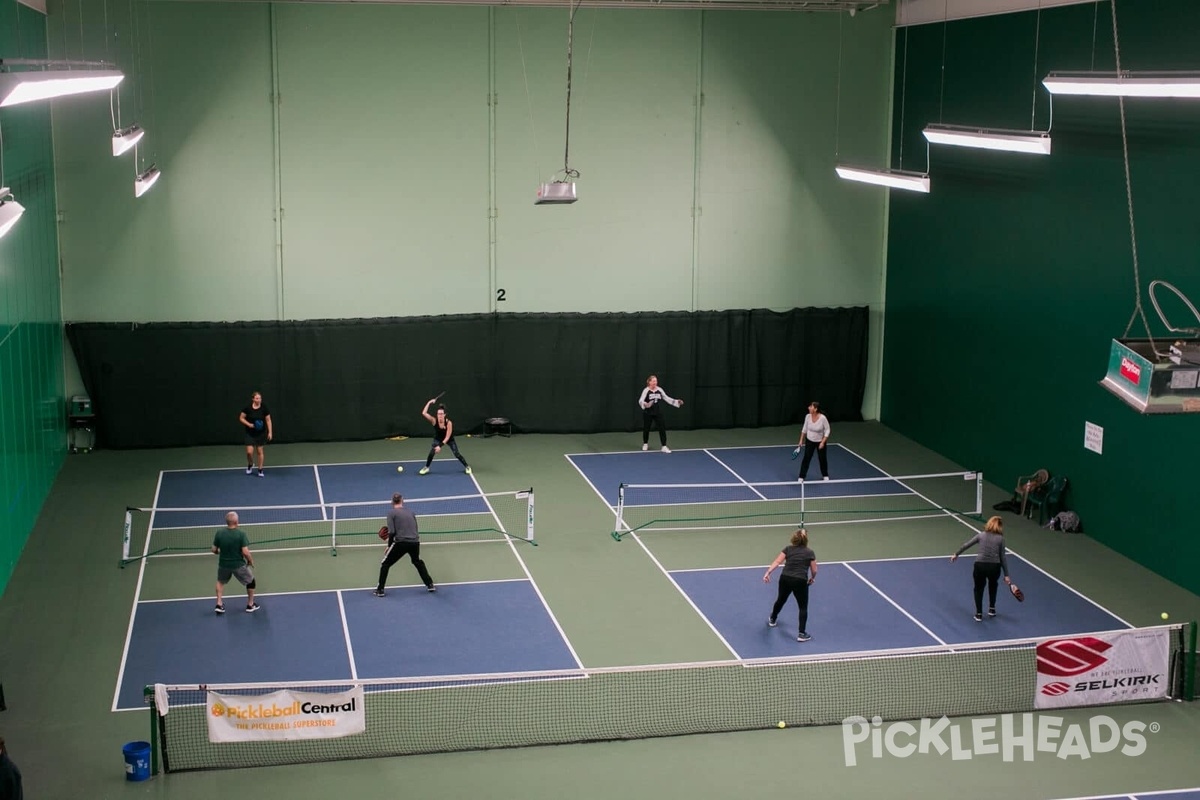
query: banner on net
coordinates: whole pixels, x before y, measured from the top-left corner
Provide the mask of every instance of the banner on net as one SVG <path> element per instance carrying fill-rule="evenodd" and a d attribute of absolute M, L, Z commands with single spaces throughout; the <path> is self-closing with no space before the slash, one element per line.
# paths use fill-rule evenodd
<path fill-rule="evenodd" d="M 1051 639 L 1040 642 L 1036 649 L 1037 671 L 1035 707 L 1041 709 L 1097 705 L 1167 698 L 1169 690 L 1169 629 L 1157 628 Z"/>
<path fill-rule="evenodd" d="M 236 695 L 207 691 L 206 713 L 210 743 L 270 740 L 323 739 L 354 735 L 365 731 L 364 693 L 360 685 L 347 691 L 336 693 L 320 693 L 282 690 L 260 695 Z"/>

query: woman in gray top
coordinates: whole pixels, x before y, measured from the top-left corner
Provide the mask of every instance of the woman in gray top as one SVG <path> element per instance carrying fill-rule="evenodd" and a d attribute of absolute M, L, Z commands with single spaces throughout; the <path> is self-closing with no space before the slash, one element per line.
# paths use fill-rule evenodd
<path fill-rule="evenodd" d="M 784 548 L 767 569 L 763 577 L 763 583 L 769 583 L 771 574 L 777 568 L 783 564 L 783 570 L 780 576 L 778 594 L 768 621 L 770 627 L 777 626 L 777 618 L 789 596 L 795 597 L 799 610 L 799 626 L 798 641 L 805 642 L 811 638 L 807 631 L 809 586 L 814 582 L 818 569 L 814 551 L 808 547 L 808 535 L 804 529 L 798 529 L 791 537 L 789 545 Z"/>
<path fill-rule="evenodd" d="M 989 594 L 989 604 L 988 617 L 996 617 L 995 609 L 998 581 L 1003 572 L 1005 584 L 1012 584 L 1007 562 L 1002 519 L 998 516 L 992 516 L 986 524 L 985 529 L 964 543 L 951 557 L 951 562 L 956 561 L 959 555 L 977 543 L 980 548 L 973 568 L 975 613 L 974 621 L 982 621 L 982 599 L 984 584 L 987 583 Z"/>

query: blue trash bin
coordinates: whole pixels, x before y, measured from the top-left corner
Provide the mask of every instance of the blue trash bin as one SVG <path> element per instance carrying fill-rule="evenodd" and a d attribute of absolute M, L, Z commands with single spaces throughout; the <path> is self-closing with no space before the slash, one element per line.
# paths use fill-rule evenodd
<path fill-rule="evenodd" d="M 123 752 L 125 763 L 126 777 L 128 781 L 143 781 L 150 778 L 151 745 L 147 742 L 141 741 L 127 743 L 123 747 Z"/>

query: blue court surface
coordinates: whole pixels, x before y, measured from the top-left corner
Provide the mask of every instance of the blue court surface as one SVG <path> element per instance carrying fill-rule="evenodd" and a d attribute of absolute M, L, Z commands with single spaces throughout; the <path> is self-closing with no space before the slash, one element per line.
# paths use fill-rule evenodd
<path fill-rule="evenodd" d="M 457 460 L 434 459 L 429 475 L 417 474 L 425 461 L 408 461 L 267 467 L 264 477 L 246 474 L 244 468 L 174 471 L 161 473 L 154 520 L 154 529 L 223 525 L 225 511 L 237 509 L 243 525 L 285 521 L 301 522 L 329 519 L 333 513 L 332 504 L 355 503 L 374 503 L 379 505 L 338 508 L 339 518 L 374 517 L 386 513 L 392 494 L 399 491 L 409 501 L 446 497 L 467 498 L 454 501 L 454 505 L 416 504 L 419 513 L 476 513 L 488 510 L 475 479 L 465 474 Z M 265 506 L 295 506 L 289 509 L 255 510 Z M 399 465 L 404 465 L 404 473 L 396 472 Z"/>
<path fill-rule="evenodd" d="M 215 614 L 213 597 L 136 602 L 114 700 L 114 710 L 143 708 L 143 686 L 155 683 L 179 684 L 317 681 L 518 672 L 580 668 L 578 659 L 531 579 L 439 584 L 437 593 L 426 593 L 424 586 L 390 587 L 385 598 L 375 597 L 370 588 L 257 595 L 261 610 L 246 614 L 244 589 L 231 581 L 223 615 Z M 247 475 L 244 468 L 162 472 L 150 534 L 171 528 L 222 527 L 226 510 L 238 510 L 243 525 L 345 518 L 384 516 L 393 493 L 398 491 L 418 514 L 492 514 L 478 483 L 455 460 L 437 459 L 426 477 L 418 474 L 422 461 L 267 467 L 265 476 Z"/>
<path fill-rule="evenodd" d="M 693 502 L 710 503 L 799 497 L 802 491 L 797 479 L 801 461 L 791 457 L 795 445 L 676 450 L 667 455 L 655 450 L 612 453 L 571 454 L 566 457 L 610 507 L 616 508 L 620 484 L 663 484 L 686 485 L 715 484 L 743 484 L 716 488 L 706 488 Z M 831 483 L 823 485 L 816 457 L 811 462 L 803 492 L 809 498 L 820 497 L 911 494 L 912 490 L 897 481 L 883 480 L 887 475 L 848 449 L 836 444 L 827 445 Z M 657 504 L 662 498 L 641 498 L 633 494 L 626 497 L 627 505 Z M 780 482 L 777 486 L 749 485 Z M 873 479 L 858 483 L 846 483 L 859 479 Z M 682 498 L 671 503 L 688 502 Z"/>
<path fill-rule="evenodd" d="M 113 710 L 143 708 L 143 687 L 157 682 L 171 684 L 333 680 L 431 676 L 580 668 L 579 662 L 528 579 L 478 583 L 440 584 L 437 593 L 427 593 L 423 586 L 390 588 L 385 598 L 376 597 L 367 589 L 260 595 L 258 612 L 246 613 L 240 587 L 230 588 L 224 616 L 213 613 L 213 598 L 138 603 Z"/>
<path fill-rule="evenodd" d="M 1001 582 L 997 602 L 997 616 L 975 623 L 972 593 L 972 557 L 962 557 L 952 565 L 947 557 L 819 563 L 818 577 L 810 588 L 808 632 L 813 638 L 804 644 L 797 641 L 798 621 L 795 599 L 789 598 L 774 629 L 766 625 L 778 588 L 778 572 L 767 585 L 761 581 L 766 566 L 671 571 L 670 577 L 726 643 L 734 656 L 744 659 L 847 653 L 931 646 L 946 646 L 1114 630 L 1131 626 L 1010 551 L 1009 564 L 1015 582 L 1022 588 L 1027 600 L 1019 604 Z"/>

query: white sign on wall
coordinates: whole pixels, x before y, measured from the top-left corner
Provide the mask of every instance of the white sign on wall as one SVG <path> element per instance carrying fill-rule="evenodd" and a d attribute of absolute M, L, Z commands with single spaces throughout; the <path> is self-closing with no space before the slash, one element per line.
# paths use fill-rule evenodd
<path fill-rule="evenodd" d="M 1091 422 L 1085 422 L 1085 434 L 1084 445 L 1085 449 L 1090 450 L 1099 454 L 1102 453 L 1103 437 L 1103 428 Z"/>

